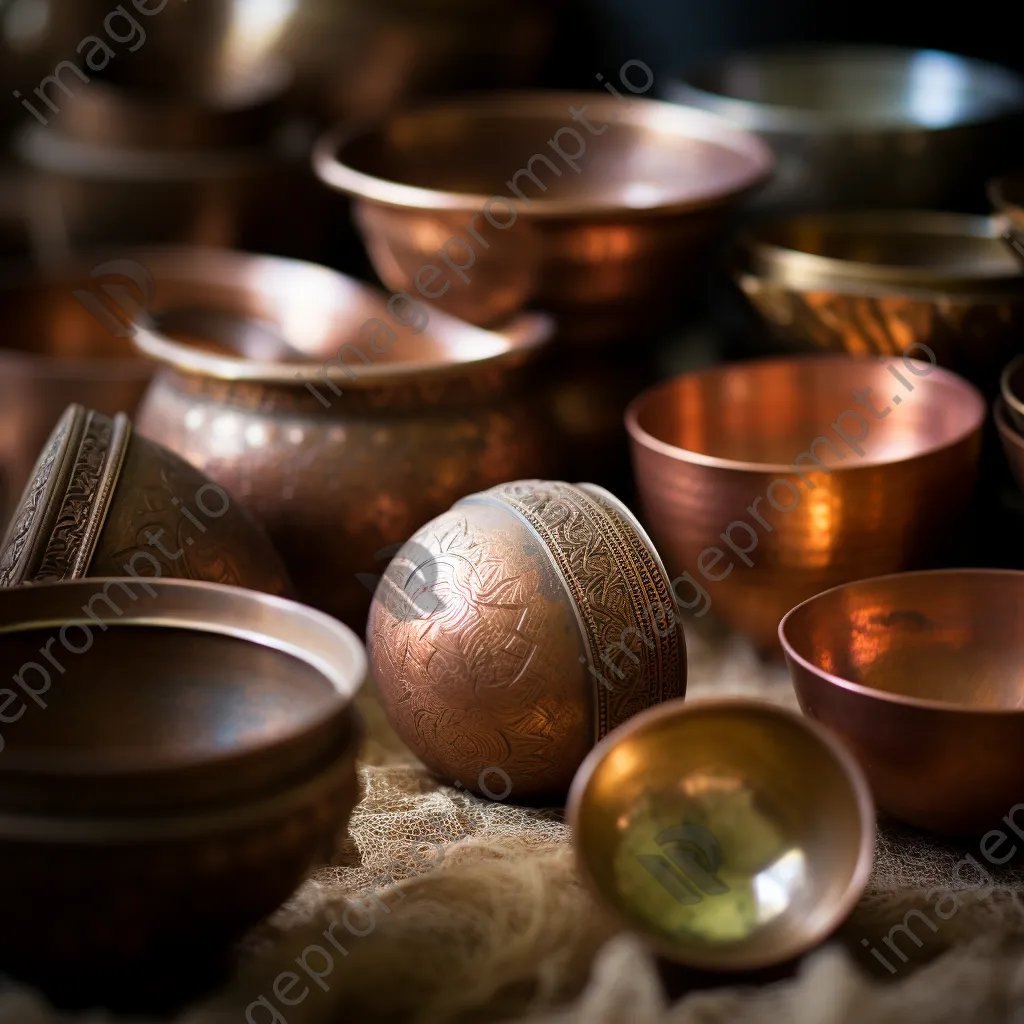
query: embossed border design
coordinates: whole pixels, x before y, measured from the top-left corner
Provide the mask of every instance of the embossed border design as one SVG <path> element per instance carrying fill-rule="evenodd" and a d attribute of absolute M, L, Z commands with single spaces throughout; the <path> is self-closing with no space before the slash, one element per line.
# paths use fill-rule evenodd
<path fill-rule="evenodd" d="M 498 486 L 464 501 L 493 499 L 509 507 L 542 539 L 575 603 L 593 674 L 600 672 L 602 637 L 610 634 L 621 638 L 633 630 L 653 637 L 653 650 L 642 646 L 638 654 L 640 661 L 633 690 L 616 693 L 595 682 L 594 729 L 597 741 L 644 707 L 685 694 L 685 643 L 680 628 L 678 610 L 665 572 L 648 542 L 617 506 L 606 499 L 600 489 L 586 490 L 587 485 L 522 481 Z M 580 558 L 581 544 L 558 533 L 558 527 L 568 521 L 567 511 L 579 515 L 590 527 L 587 543 L 598 537 L 601 549 L 589 548 L 587 555 L 604 554 L 616 568 L 629 596 L 629 616 L 617 615 L 605 606 L 597 606 L 587 598 L 596 574 L 581 575 L 580 565 L 586 571 L 587 558 Z M 674 615 L 671 630 L 663 637 L 650 628 L 653 608 L 659 604 Z"/>

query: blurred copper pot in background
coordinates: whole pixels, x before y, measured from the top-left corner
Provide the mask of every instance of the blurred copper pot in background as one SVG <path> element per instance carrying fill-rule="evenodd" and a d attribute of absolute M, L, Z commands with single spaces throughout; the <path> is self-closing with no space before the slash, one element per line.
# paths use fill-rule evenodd
<path fill-rule="evenodd" d="M 369 132 L 354 131 L 346 124 L 323 137 L 314 149 L 314 164 L 322 181 L 355 198 L 354 215 L 378 275 L 392 289 L 418 290 L 444 309 L 471 322 L 494 327 L 529 304 L 555 315 L 560 338 L 593 342 L 634 336 L 640 331 L 659 329 L 676 317 L 697 264 L 739 200 L 769 175 L 771 154 L 759 140 L 717 116 L 633 96 L 626 102 L 605 95 L 550 92 L 498 93 L 435 104 L 395 116 Z"/>
<path fill-rule="evenodd" d="M 29 273 L 9 274 L 0 281 L 0 474 L 8 477 L 9 497 L 13 500 L 27 482 L 37 456 L 66 407 L 74 401 L 109 417 L 122 411 L 132 415 L 153 373 L 152 364 L 134 352 L 125 323 L 117 318 L 108 302 L 116 295 L 131 312 L 145 302 L 148 287 L 145 269 L 128 261 L 106 262 L 98 258 Z"/>
<path fill-rule="evenodd" d="M 976 478 L 986 406 L 978 390 L 951 372 L 909 359 L 860 359 L 848 356 L 808 356 L 746 362 L 681 376 L 641 394 L 626 413 L 639 492 L 649 528 L 677 585 L 676 596 L 683 608 L 701 615 L 710 609 L 748 636 L 765 652 L 778 652 L 778 621 L 790 608 L 824 589 L 856 579 L 921 566 L 937 555 L 970 502 Z"/>
<path fill-rule="evenodd" d="M 523 391 L 523 370 L 550 335 L 550 323 L 539 317 L 524 318 L 513 333 L 498 335 L 474 328 L 412 301 L 391 299 L 361 283 L 315 265 L 240 254 L 179 250 L 152 255 L 146 262 L 155 280 L 156 331 L 142 329 L 135 338 L 141 350 L 164 363 L 137 416 L 140 431 L 186 458 L 244 502 L 265 525 L 283 555 L 301 598 L 361 628 L 374 586 L 398 545 L 421 525 L 466 494 L 515 477 L 544 474 L 558 454 L 538 400 Z"/>

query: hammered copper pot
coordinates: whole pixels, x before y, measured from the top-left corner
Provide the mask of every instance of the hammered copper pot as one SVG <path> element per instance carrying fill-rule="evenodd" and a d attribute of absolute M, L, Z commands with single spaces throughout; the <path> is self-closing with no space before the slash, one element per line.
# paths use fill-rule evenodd
<path fill-rule="evenodd" d="M 1024 681 L 1020 672 L 1024 617 L 1024 572 L 966 569 L 899 574 L 856 582 L 822 593 L 789 611 L 778 629 L 803 711 L 829 728 L 843 740 L 864 767 L 880 809 L 911 825 L 953 835 L 978 837 L 990 829 L 1004 829 L 1004 840 L 986 834 L 986 855 L 1024 835 L 1024 760 L 1019 756 L 1024 739 Z"/>
<path fill-rule="evenodd" d="M 110 418 L 72 404 L 58 422 L 13 513 L 0 549 L 0 588 L 89 577 L 131 576 L 180 578 L 242 586 L 276 595 L 289 595 L 291 588 L 283 564 L 262 530 L 234 498 L 173 453 L 133 433 L 129 418 L 122 413 Z"/>
<path fill-rule="evenodd" d="M 279 906 L 315 866 L 328 862 L 338 847 L 359 794 L 355 766 L 362 726 L 352 703 L 366 676 L 366 655 L 357 636 L 332 619 L 289 601 L 215 584 L 123 577 L 0 590 L 0 664 L 6 681 L 0 760 L 0 866 L 8 885 L 0 947 L 0 965 L 68 999 L 119 1003 L 162 976 L 176 998 L 206 958 L 217 957 L 248 928 Z"/>
<path fill-rule="evenodd" d="M 354 216 L 376 271 L 388 287 L 421 294 L 453 314 L 486 327 L 500 324 L 527 305 L 553 313 L 561 338 L 588 342 L 615 340 L 663 327 L 678 316 L 679 302 L 732 207 L 771 173 L 771 153 L 754 137 L 716 116 L 635 96 L 626 101 L 599 94 L 532 92 L 490 94 L 441 102 L 391 117 L 374 130 L 358 130 L 347 123 L 323 137 L 314 150 L 314 164 L 322 181 L 354 198 Z"/>
<path fill-rule="evenodd" d="M 751 361 L 685 375 L 660 384 L 640 396 L 625 414 L 644 519 L 667 562 L 681 607 L 698 616 L 712 612 L 752 639 L 764 653 L 778 653 L 778 622 L 790 608 L 821 590 L 858 578 L 923 566 L 941 554 L 973 496 L 987 407 L 975 387 L 947 370 L 907 358 L 861 359 L 850 356 L 805 356 Z"/>
<path fill-rule="evenodd" d="M 155 323 L 164 333 L 143 329 L 135 336 L 140 349 L 163 364 L 137 415 L 139 430 L 191 462 L 241 500 L 266 527 L 283 557 L 302 598 L 361 629 L 376 581 L 399 545 L 414 530 L 463 495 L 507 479 L 546 469 L 558 458 L 555 442 L 524 374 L 551 332 L 544 318 L 526 317 L 502 336 L 474 328 L 410 300 L 395 302 L 368 286 L 316 265 L 231 253 L 183 251 L 149 263 L 157 282 Z"/>
<path fill-rule="evenodd" d="M 682 626 L 659 555 L 629 510 L 609 492 L 593 485 L 529 480 L 510 483 L 467 497 L 417 531 L 400 550 L 377 587 L 366 631 L 370 664 L 384 708 L 399 736 L 434 773 L 466 789 L 519 803 L 562 801 L 577 768 L 593 745 L 622 722 L 651 705 L 686 693 L 686 652 Z"/>

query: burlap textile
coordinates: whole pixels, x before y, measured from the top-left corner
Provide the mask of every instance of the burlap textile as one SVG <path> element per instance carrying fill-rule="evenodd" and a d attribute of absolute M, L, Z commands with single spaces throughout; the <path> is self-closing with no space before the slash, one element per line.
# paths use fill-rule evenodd
<path fill-rule="evenodd" d="M 578 881 L 561 815 L 482 801 L 434 783 L 401 748 L 368 694 L 364 706 L 371 729 L 361 772 L 365 795 L 334 864 L 312 877 L 276 915 L 243 942 L 229 988 L 179 1018 L 179 1024 L 242 1024 L 249 1010 L 255 1023 L 272 1020 L 269 1004 L 287 1024 L 329 1024 L 403 1021 L 425 1024 L 529 1019 L 547 1024 L 908 1024 L 912 1022 L 1024 1022 L 1024 869 L 990 869 L 983 879 L 964 858 L 980 851 L 936 842 L 922 835 L 883 825 L 870 889 L 840 939 L 804 961 L 796 975 L 756 985 L 718 984 L 660 970 L 631 936 L 616 933 Z M 795 705 L 784 668 L 761 666 L 743 642 L 719 632 L 689 633 L 690 694 L 743 693 Z M 32 994 L 12 987 L 0 995 L 0 1021 L 12 1024 L 50 1024 L 63 1019 Z M 881 943 L 892 928 L 906 922 L 916 938 L 896 932 L 905 963 Z M 276 978 L 287 996 L 307 995 L 288 1007 L 273 993 Z M 895 974 L 871 958 L 871 947 L 886 953 Z M 284 972 L 298 972 L 302 983 L 289 989 Z M 75 1020 L 108 1021 L 102 1012 Z M 315 946 L 331 951 L 331 969 Z"/>

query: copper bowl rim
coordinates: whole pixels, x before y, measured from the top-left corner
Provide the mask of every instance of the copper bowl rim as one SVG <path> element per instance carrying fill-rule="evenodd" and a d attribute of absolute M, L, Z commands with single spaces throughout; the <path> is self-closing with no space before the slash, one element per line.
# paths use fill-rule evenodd
<path fill-rule="evenodd" d="M 1000 387 L 1001 399 L 1008 412 L 1012 411 L 1016 416 L 1024 418 L 1024 395 L 1020 395 L 1011 388 L 1011 381 L 1015 374 L 1024 370 L 1024 353 L 1015 357 L 1005 368 L 1000 377 Z"/>
<path fill-rule="evenodd" d="M 789 641 L 786 632 L 788 622 L 808 606 L 828 595 L 864 586 L 872 586 L 894 580 L 926 577 L 939 582 L 966 578 L 1007 577 L 1017 579 L 1024 589 L 1024 570 L 963 568 L 959 569 L 939 569 L 889 574 L 848 582 L 821 592 L 795 606 L 780 621 L 777 633 L 786 657 L 817 678 L 847 692 L 887 704 L 930 711 L 993 717 L 1024 716 L 1024 707 L 1013 709 L 982 708 L 945 701 L 911 697 L 877 689 L 839 677 L 820 668 L 801 655 Z"/>
<path fill-rule="evenodd" d="M 273 739 L 246 742 L 244 749 L 189 758 L 122 757 L 100 760 L 94 752 L 79 756 L 22 753 L 6 749 L 0 757 L 0 778 L 9 773 L 29 773 L 53 777 L 142 775 L 214 767 L 229 770 L 232 766 L 295 744 L 304 735 L 349 712 L 370 671 L 363 643 L 353 631 L 330 616 L 295 601 L 239 587 L 181 579 L 136 577 L 90 577 L 0 589 L 0 635 L 95 622 L 84 610 L 90 599 L 112 584 L 155 590 L 151 608 L 124 608 L 113 626 L 138 626 L 195 631 L 229 637 L 267 647 L 302 661 L 320 674 L 332 687 L 332 695 L 320 713 Z M 261 629 L 224 621 L 224 602 L 266 613 Z M 297 623 L 312 627 L 323 649 L 318 653 L 290 639 L 290 628 Z M 78 610 L 69 615 L 64 607 L 47 613 L 48 597 L 58 596 L 57 606 L 70 602 Z M 25 612 L 24 607 L 39 604 L 40 612 Z M 85 605 L 74 603 L 79 594 L 85 599 Z M 5 614 L 4 601 L 11 606 Z"/>
<path fill-rule="evenodd" d="M 646 389 L 629 404 L 624 415 L 626 429 L 633 443 L 655 453 L 685 464 L 739 472 L 780 475 L 793 473 L 792 464 L 754 462 L 729 459 L 688 450 L 661 440 L 648 432 L 640 425 L 639 419 L 644 407 L 657 396 L 674 388 L 684 379 L 716 374 L 729 370 L 743 370 L 774 365 L 794 365 L 816 361 L 820 364 L 831 362 L 851 366 L 876 364 L 880 360 L 840 353 L 810 353 L 793 356 L 781 356 L 723 365 L 676 376 Z M 865 457 L 855 465 L 829 467 L 833 474 L 852 473 L 862 469 L 902 465 L 955 447 L 980 431 L 988 414 L 988 407 L 980 391 L 962 377 L 940 366 L 934 366 L 927 376 L 937 375 L 962 391 L 964 398 L 969 398 L 975 404 L 975 414 L 969 427 L 952 439 L 940 445 L 931 445 L 913 453 L 895 458 Z M 889 362 L 902 365 L 903 359 L 895 357 L 886 357 Z"/>
<path fill-rule="evenodd" d="M 578 870 L 592 893 L 620 924 L 665 958 L 695 969 L 713 971 L 759 970 L 796 958 L 828 938 L 856 906 L 869 880 L 874 858 L 876 833 L 876 812 L 868 781 L 855 758 L 832 733 L 815 721 L 771 702 L 738 696 L 692 699 L 678 698 L 640 712 L 598 742 L 581 764 L 571 784 L 566 805 L 566 819 L 570 826 Z M 641 929 L 603 890 L 591 873 L 587 856 L 578 827 L 585 804 L 587 788 L 595 772 L 619 741 L 664 720 L 683 715 L 736 710 L 783 719 L 808 732 L 835 761 L 849 784 L 858 807 L 861 830 L 856 867 L 840 899 L 831 907 L 830 917 L 811 934 L 780 957 L 751 957 L 748 962 L 731 963 L 726 969 L 717 960 L 680 955 L 679 949 L 669 942 Z"/>
<path fill-rule="evenodd" d="M 643 207 L 599 200 L 535 198 L 527 203 L 512 200 L 520 216 L 533 219 L 620 216 L 638 217 L 688 213 L 718 207 L 738 198 L 765 181 L 772 172 L 775 160 L 770 148 L 755 135 L 714 113 L 635 95 L 626 101 L 595 93 L 552 91 L 497 91 L 420 105 L 395 115 L 371 130 L 342 123 L 320 137 L 313 148 L 313 167 L 320 180 L 332 188 L 363 201 L 390 208 L 442 212 L 476 212 L 483 208 L 492 196 L 407 185 L 358 170 L 342 161 L 342 152 L 349 144 L 381 132 L 393 119 L 432 116 L 442 112 L 468 119 L 480 114 L 518 118 L 563 116 L 571 105 L 595 109 L 594 117 L 668 134 L 714 142 L 748 158 L 748 174 L 735 185 L 684 201 L 670 200 Z"/>
<path fill-rule="evenodd" d="M 429 312 L 429 323 L 439 337 L 459 336 L 465 343 L 462 351 L 478 346 L 482 354 L 428 362 L 377 361 L 360 368 L 359 374 L 344 373 L 338 366 L 329 366 L 331 353 L 322 358 L 274 362 L 208 353 L 167 336 L 159 331 L 159 310 L 153 315 L 151 323 L 137 321 L 133 327 L 133 344 L 143 356 L 183 373 L 221 380 L 299 386 L 323 373 L 333 380 L 344 380 L 348 390 L 364 390 L 418 378 L 452 375 L 531 357 L 548 345 L 555 333 L 553 318 L 539 313 L 521 313 L 497 332 L 473 325 L 424 303 Z M 231 283 L 248 271 L 272 271 L 276 265 L 319 277 L 338 293 L 333 299 L 340 309 L 348 296 L 370 297 L 385 306 L 387 293 L 327 267 L 307 261 L 237 251 L 182 247 L 137 250 L 132 256 L 147 264 L 157 281 L 163 276 L 181 283 L 201 279 L 211 265 L 216 267 L 219 280 Z M 242 280 L 240 290 L 253 290 Z"/>

